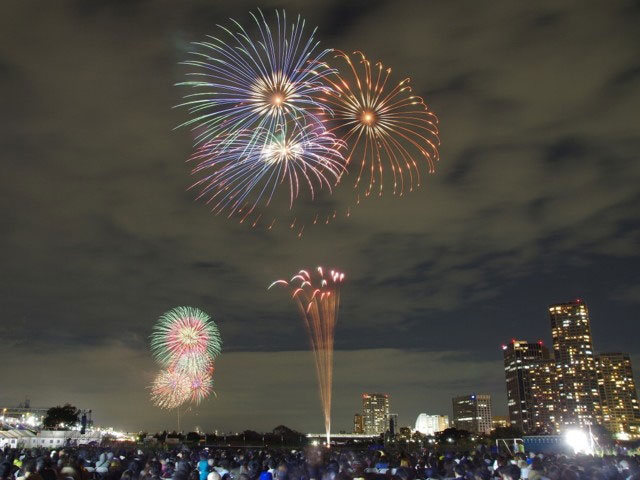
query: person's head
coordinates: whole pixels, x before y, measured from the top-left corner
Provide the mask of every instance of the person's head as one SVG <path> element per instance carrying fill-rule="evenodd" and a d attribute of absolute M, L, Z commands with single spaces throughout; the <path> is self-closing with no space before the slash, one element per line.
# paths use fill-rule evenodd
<path fill-rule="evenodd" d="M 456 478 L 460 478 L 464 477 L 465 473 L 466 473 L 465 469 L 462 465 L 458 464 L 454 466 L 453 470 L 455 477 Z"/>
<path fill-rule="evenodd" d="M 121 478 L 121 480 L 132 480 L 133 478 L 133 473 L 130 471 L 132 470 L 126 470 L 122 473 Z"/>
<path fill-rule="evenodd" d="M 541 459 L 537 457 L 535 457 L 532 459 L 531 466 L 531 470 L 534 471 L 543 471 L 543 465 Z"/>
<path fill-rule="evenodd" d="M 489 470 L 487 469 L 477 469 L 474 473 L 474 480 L 490 480 L 491 478 L 491 474 Z"/>
<path fill-rule="evenodd" d="M 579 480 L 580 477 L 578 473 L 570 468 L 564 468 L 561 473 L 560 476 L 560 480 Z"/>
<path fill-rule="evenodd" d="M 425 476 L 427 480 L 431 479 L 435 479 L 439 478 L 436 469 L 432 468 L 428 468 L 426 469 L 425 470 Z"/>
<path fill-rule="evenodd" d="M 36 464 L 35 460 L 31 459 L 28 459 L 23 463 L 23 467 L 22 467 L 25 473 L 29 473 L 30 474 L 35 472 L 36 470 Z"/>
<path fill-rule="evenodd" d="M 0 479 L 5 479 L 9 477 L 11 473 L 11 465 L 9 462 L 5 461 L 5 462 L 0 463 Z"/>
<path fill-rule="evenodd" d="M 150 466 L 148 471 L 150 476 L 153 477 L 159 477 L 161 473 L 161 468 L 160 464 L 156 462 L 152 462 Z"/>
<path fill-rule="evenodd" d="M 500 471 L 501 476 L 503 480 L 519 480 L 521 477 L 521 469 L 516 465 L 511 464 L 502 468 Z"/>

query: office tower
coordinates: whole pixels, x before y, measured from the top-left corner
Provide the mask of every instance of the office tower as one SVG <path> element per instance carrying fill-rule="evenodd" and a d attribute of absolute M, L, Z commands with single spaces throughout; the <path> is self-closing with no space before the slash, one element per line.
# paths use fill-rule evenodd
<path fill-rule="evenodd" d="M 513 340 L 507 345 L 502 345 L 503 352 L 510 424 L 526 433 L 543 432 L 550 432 L 555 429 L 549 418 L 549 414 L 555 410 L 554 397 L 547 398 L 548 387 L 553 385 L 554 363 L 550 360 L 548 349 L 540 342 L 531 343 L 523 340 Z"/>
<path fill-rule="evenodd" d="M 420 413 L 416 420 L 415 430 L 425 435 L 433 435 L 437 432 L 441 432 L 449 427 L 449 419 L 447 415 L 428 415 L 425 413 Z"/>
<path fill-rule="evenodd" d="M 354 416 L 354 424 L 353 433 L 358 434 L 362 434 L 364 433 L 364 429 L 363 416 L 360 414 L 356 413 Z"/>
<path fill-rule="evenodd" d="M 384 433 L 387 427 L 387 418 L 390 412 L 389 405 L 389 394 L 371 393 L 366 393 L 362 395 L 363 405 L 363 425 L 365 434 L 380 434 Z"/>
<path fill-rule="evenodd" d="M 601 409 L 596 364 L 593 350 L 588 309 L 584 302 L 578 300 L 572 302 L 550 305 L 549 310 L 552 332 L 558 396 L 558 410 L 556 418 L 558 430 L 562 431 L 572 426 L 594 425 L 600 421 Z"/>
<path fill-rule="evenodd" d="M 470 432 L 477 433 L 488 434 L 492 427 L 491 400 L 490 395 L 480 395 L 475 394 L 456 397 L 452 398 L 453 410 L 453 421 L 454 427 L 460 430 L 466 430 Z"/>
<path fill-rule="evenodd" d="M 612 434 L 636 434 L 640 425 L 640 411 L 630 358 L 629 354 L 621 353 L 600 353 L 596 358 L 600 396 L 602 405 L 602 423 Z"/>

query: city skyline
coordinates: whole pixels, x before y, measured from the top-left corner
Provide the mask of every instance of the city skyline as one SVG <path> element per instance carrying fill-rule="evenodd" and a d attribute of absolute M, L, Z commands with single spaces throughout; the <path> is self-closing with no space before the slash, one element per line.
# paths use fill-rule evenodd
<path fill-rule="evenodd" d="M 510 343 L 502 345 L 503 357 L 500 362 L 500 367 L 504 362 L 504 368 L 499 369 L 503 384 L 504 386 L 505 374 L 507 371 L 507 359 L 512 362 L 511 358 L 512 352 L 517 351 L 527 352 L 535 349 L 537 353 L 529 357 L 532 361 L 542 367 L 548 367 L 546 375 L 542 370 L 536 373 L 539 375 L 541 371 L 546 381 L 549 373 L 556 375 L 556 365 L 553 357 L 541 339 L 535 342 L 527 342 L 524 340 L 518 340 L 514 338 Z M 461 392 L 454 391 L 448 400 L 449 410 L 436 408 L 424 409 L 422 411 L 416 410 L 417 413 L 409 412 L 405 412 L 401 415 L 393 414 L 401 418 L 398 422 L 399 427 L 412 427 L 415 423 L 415 418 L 421 415 L 426 411 L 428 415 L 443 416 L 451 418 L 451 426 L 454 426 L 455 411 L 451 406 L 451 398 L 455 402 L 456 397 L 461 398 L 466 398 L 470 395 L 460 395 Z M 498 389 L 498 394 L 490 393 L 486 395 L 489 399 L 490 409 L 492 416 L 502 417 L 506 413 L 506 418 L 509 418 L 510 406 L 508 391 L 509 380 L 503 392 Z M 384 429 L 389 428 L 385 419 L 389 414 L 389 408 L 391 395 L 387 393 L 364 393 L 357 396 L 361 399 L 361 406 L 365 409 L 366 398 L 370 396 L 381 396 L 386 398 L 386 409 L 379 417 L 383 420 L 379 420 L 384 423 Z M 607 356 L 622 357 L 622 363 L 626 360 L 629 365 L 625 367 L 631 370 L 631 357 L 625 353 L 616 353 L 598 352 L 594 349 L 593 353 L 595 370 L 597 364 L 595 360 L 603 356 Z M 354 429 L 354 416 L 351 416 L 351 424 L 338 424 L 331 430 L 334 432 L 344 431 L 357 433 Z M 586 302 L 578 298 L 577 300 L 565 302 L 558 304 L 553 304 L 548 308 L 552 309 L 557 305 L 578 305 L 583 306 L 586 310 Z M 480 385 L 476 385 L 477 389 L 471 384 L 470 390 L 474 392 L 482 392 L 470 394 L 472 397 L 477 395 L 484 397 L 487 390 Z M 303 359 L 309 354 L 305 351 L 291 352 Z M 242 430 L 246 428 L 251 429 L 251 425 L 240 425 L 235 429 L 232 428 L 228 431 Z M 412 400 L 413 405 L 420 405 L 420 403 L 415 401 L 415 398 L 411 399 L 404 398 L 399 401 L 404 404 L 407 400 Z M 364 434 L 373 432 L 364 430 L 364 421 L 363 411 L 355 414 L 362 417 Z M 345 411 L 333 412 L 340 418 L 346 418 Z M 538 422 L 538 426 L 544 425 L 545 419 L 535 419 L 533 423 Z M 552 393 L 544 392 L 547 396 L 554 395 L 556 386 L 551 386 Z M 520 424 L 516 421 L 514 425 L 526 433 L 528 431 L 522 428 Z M 21 403 L 8 404 L 7 402 L 6 406 L 11 407 L 19 407 Z M 536 412 L 546 409 L 546 405 L 542 405 L 543 408 L 539 410 L 534 409 L 534 416 L 529 417 L 533 419 Z M 504 402 L 492 400 L 492 398 L 500 398 L 504 395 Z M 636 408 L 631 407 L 627 408 L 627 416 L 631 408 L 635 411 L 640 409 L 637 405 Z M 554 423 L 554 415 L 557 415 L 557 411 L 551 413 L 551 422 Z M 171 428 L 172 421 L 169 419 L 169 426 L 164 428 L 160 427 L 160 430 Z M 632 375 L 630 384 L 635 387 L 635 379 Z M 338 391 L 338 396 L 344 398 L 344 392 Z M 73 401 L 65 400 L 57 403 L 74 403 Z M 307 384 L 309 387 L 313 383 L 308 378 Z M 192 420 L 194 426 L 199 426 L 196 420 Z M 603 419 L 599 422 L 604 425 L 607 422 Z M 605 388 L 599 380 L 600 389 Z M 41 408 L 44 406 L 39 404 L 36 408 Z M 91 406 L 82 406 L 82 408 L 91 408 Z M 310 432 L 315 432 L 315 429 L 309 429 Z M 426 384 L 422 386 L 427 388 L 430 386 Z M 295 423 L 290 425 L 295 429 Z M 520 356 L 519 354 L 517 358 L 526 358 Z M 98 418 L 101 412 L 97 412 Z M 139 430 L 134 428 L 132 431 Z M 379 432 L 382 433 L 381 427 Z M 265 431 L 269 431 L 268 427 Z M 351 385 L 352 389 L 355 386 Z M 117 426 L 122 427 L 122 425 Z"/>
<path fill-rule="evenodd" d="M 582 298 L 589 304 L 595 352 L 627 352 L 640 368 L 637 313 L 640 296 L 640 208 L 637 118 L 637 6 L 626 3 L 491 2 L 355 1 L 233 1 L 186 0 L 182 1 L 0 1 L 0 87 L 4 93 L 0 119 L 2 221 L 0 225 L 0 377 L 10 379 L 0 392 L 0 404 L 15 405 L 29 395 L 33 405 L 72 403 L 93 410 L 96 422 L 124 429 L 165 429 L 176 425 L 177 415 L 151 406 L 148 388 L 157 372 L 149 347 L 150 330 L 161 314 L 177 306 L 192 306 L 208 313 L 219 327 L 224 346 L 214 368 L 214 395 L 181 417 L 185 428 L 271 430 L 279 423 L 304 431 L 321 431 L 323 424 L 307 330 L 286 295 L 267 291 L 268 284 L 306 267 L 329 266 L 345 273 L 335 337 L 332 409 L 334 430 L 350 430 L 362 392 L 388 392 L 401 425 L 411 425 L 420 412 L 451 413 L 451 397 L 477 392 L 491 394 L 495 414 L 507 414 L 501 344 L 514 337 L 551 346 L 547 305 Z M 271 22 L 277 8 L 286 8 L 289 20 L 301 14 L 308 34 L 316 26 L 320 47 L 362 52 L 391 69 L 390 83 L 410 77 L 412 93 L 421 96 L 440 120 L 440 159 L 412 192 L 365 197 L 347 219 L 305 229 L 301 237 L 285 228 L 267 231 L 214 215 L 192 186 L 193 132 L 180 126 L 190 117 L 179 105 L 185 92 L 174 84 L 184 81 L 191 46 L 233 19 L 246 26 L 258 5 Z M 301 197 L 296 207 L 311 214 Z"/>
<path fill-rule="evenodd" d="M 584 301 L 577 299 L 575 301 L 552 304 L 548 307 L 551 326 L 553 353 L 539 341 L 534 343 L 515 339 L 502 347 L 510 424 L 526 434 L 547 434 L 562 433 L 575 428 L 585 429 L 595 425 L 603 426 L 613 435 L 637 435 L 640 431 L 640 412 L 630 354 L 618 352 L 596 352 L 594 348 L 588 307 Z"/>

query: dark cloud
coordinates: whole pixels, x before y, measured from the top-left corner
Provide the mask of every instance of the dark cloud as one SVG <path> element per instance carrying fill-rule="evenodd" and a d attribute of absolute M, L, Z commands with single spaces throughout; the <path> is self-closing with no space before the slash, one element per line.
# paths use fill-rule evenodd
<path fill-rule="evenodd" d="M 226 352 L 218 366 L 220 398 L 201 410 L 209 427 L 270 428 L 272 423 L 290 423 L 304 429 L 319 429 L 312 368 L 303 367 L 307 336 L 285 291 L 265 290 L 272 281 L 317 264 L 336 266 L 347 272 L 337 338 L 336 426 L 347 429 L 362 390 L 387 390 L 405 424 L 423 410 L 449 412 L 449 395 L 484 390 L 496 394 L 495 412 L 505 412 L 499 344 L 512 337 L 549 340 L 546 304 L 582 296 L 590 304 L 597 349 L 637 351 L 636 305 L 640 246 L 638 136 L 635 127 L 640 89 L 637 80 L 637 14 L 632 3 L 589 5 L 580 2 L 494 3 L 372 2 L 360 3 L 265 2 L 261 6 L 267 15 L 276 7 L 307 16 L 310 26 L 318 25 L 323 47 L 363 50 L 371 58 L 393 66 L 394 81 L 410 76 L 416 93 L 424 96 L 441 120 L 442 158 L 436 174 L 422 178 L 422 188 L 403 197 L 366 198 L 349 219 L 306 229 L 301 239 L 285 227 L 269 232 L 213 216 L 189 187 L 190 131 L 174 128 L 186 119 L 185 111 L 172 108 L 184 93 L 174 86 L 184 72 L 179 64 L 189 46 L 232 16 L 248 23 L 251 2 L 7 2 L 0 6 L 0 83 L 6 98 L 0 113 L 4 173 L 0 176 L 0 201 L 4 207 L 0 224 L 0 307 L 5 356 L 0 372 L 13 381 L 0 400 L 16 403 L 29 393 L 36 403 L 75 401 L 93 409 L 106 424 L 163 428 L 163 414 L 147 408 L 146 387 L 154 370 L 146 345 L 153 320 L 175 305 L 194 305 L 210 313 L 221 326 Z M 354 199 L 337 196 L 320 205 L 328 212 Z M 285 409 L 274 400 L 282 390 L 288 395 Z M 26 350 L 37 353 L 18 368 Z M 294 364 L 287 379 L 277 374 Z M 130 415 L 122 405 L 145 416 Z"/>

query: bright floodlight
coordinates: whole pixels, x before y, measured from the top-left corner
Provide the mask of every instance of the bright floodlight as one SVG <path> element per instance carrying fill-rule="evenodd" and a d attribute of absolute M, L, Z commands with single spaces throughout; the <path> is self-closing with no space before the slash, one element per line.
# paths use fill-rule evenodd
<path fill-rule="evenodd" d="M 592 449 L 589 440 L 588 435 L 582 430 L 575 429 L 573 430 L 569 430 L 566 432 L 565 439 L 568 445 L 573 449 L 575 454 L 581 453 L 586 454 L 593 454 Z"/>

